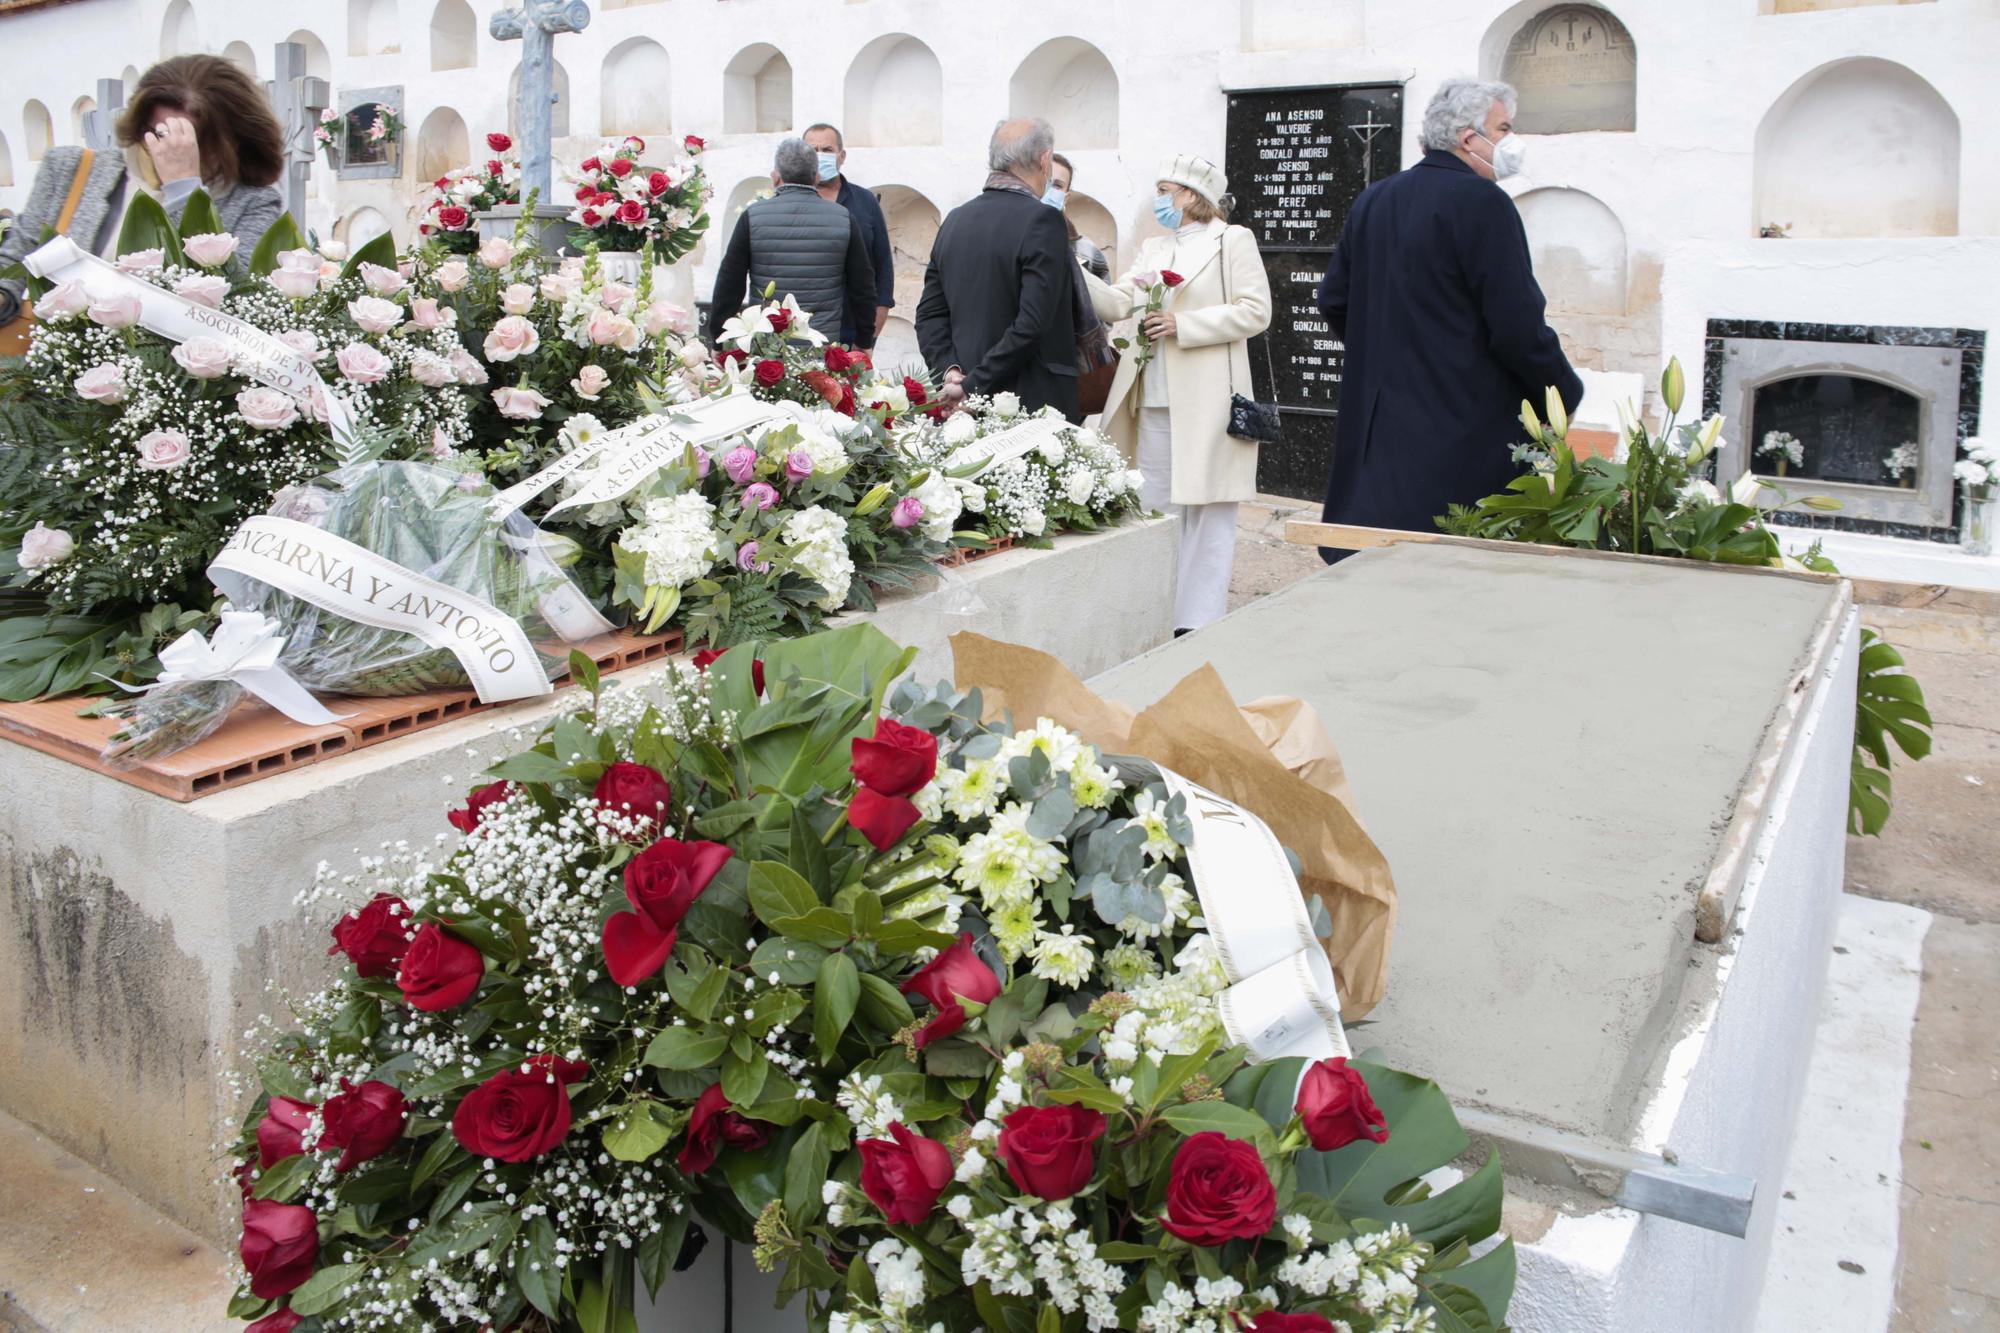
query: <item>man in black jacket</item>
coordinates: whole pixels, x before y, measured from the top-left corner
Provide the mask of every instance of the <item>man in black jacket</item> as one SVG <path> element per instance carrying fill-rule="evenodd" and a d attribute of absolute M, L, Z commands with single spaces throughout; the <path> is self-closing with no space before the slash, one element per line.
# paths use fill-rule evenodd
<path fill-rule="evenodd" d="M 868 349 L 874 345 L 875 275 L 862 230 L 845 207 L 820 197 L 815 184 L 816 160 L 812 149 L 800 138 L 787 138 L 776 149 L 773 177 L 777 193 L 742 210 L 719 266 L 708 321 L 708 338 L 718 342 L 727 321 L 744 307 L 747 276 L 751 303 L 762 303 L 767 286 L 774 288 L 772 300 L 792 295 L 811 318 L 811 327 L 831 339 L 841 336 L 847 311 L 863 312 L 854 322 L 854 345 Z"/>
<path fill-rule="evenodd" d="M 1430 532 L 1451 503 L 1467 504 L 1502 490 L 1519 470 L 1510 450 L 1524 439 L 1518 412 L 1524 398 L 1541 408 L 1547 388 L 1555 388 L 1573 413 L 1583 388 L 1545 319 L 1545 298 L 1535 279 L 1523 226 L 1514 203 L 1495 182 L 1518 171 L 1522 149 L 1510 126 L 1516 94 L 1505 84 L 1452 79 L 1443 84 L 1424 115 L 1422 161 L 1364 191 L 1349 215 L 1337 252 L 1318 289 L 1317 304 L 1346 348 L 1337 435 L 1324 510 L 1325 522 Z M 1329 564 L 1348 553 L 1322 549 Z"/>
<path fill-rule="evenodd" d="M 941 400 L 953 405 L 967 394 L 1015 393 L 1029 413 L 1051 404 L 1073 419 L 1077 416 L 1076 316 L 1078 282 L 1061 211 L 1041 201 L 1050 177 L 1054 144 L 1051 126 L 1039 119 L 1013 119 L 998 125 L 989 143 L 989 176 L 980 195 L 953 210 L 941 226 L 932 249 L 915 324 L 921 350 L 930 369 L 942 376 Z"/>

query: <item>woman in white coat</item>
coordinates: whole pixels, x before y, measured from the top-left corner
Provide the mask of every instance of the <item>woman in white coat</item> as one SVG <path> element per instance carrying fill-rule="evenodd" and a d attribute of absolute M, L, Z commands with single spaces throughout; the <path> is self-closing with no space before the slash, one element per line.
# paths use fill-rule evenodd
<path fill-rule="evenodd" d="M 1141 279 L 1165 270 L 1181 277 L 1158 312 L 1145 316 L 1143 327 L 1155 344 L 1152 359 L 1140 370 L 1138 338 L 1125 348 L 1099 426 L 1132 459 L 1142 476 L 1141 499 L 1149 507 L 1179 513 L 1181 530 L 1174 622 L 1176 635 L 1205 625 L 1225 614 L 1235 545 L 1237 504 L 1255 495 L 1257 444 L 1227 434 L 1232 393 L 1252 394 L 1247 339 L 1267 329 L 1272 315 L 1268 279 L 1253 236 L 1246 228 L 1227 224 L 1226 178 L 1217 166 L 1195 155 L 1177 155 L 1161 162 L 1153 213 L 1170 234 L 1145 240 L 1131 269 L 1113 285 L 1085 273 L 1094 307 L 1108 324 L 1145 309 L 1151 292 Z"/>

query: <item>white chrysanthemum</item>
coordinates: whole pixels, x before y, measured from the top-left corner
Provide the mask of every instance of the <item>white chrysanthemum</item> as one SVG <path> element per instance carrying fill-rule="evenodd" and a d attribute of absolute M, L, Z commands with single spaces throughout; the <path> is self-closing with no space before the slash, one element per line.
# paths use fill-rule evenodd
<path fill-rule="evenodd" d="M 1101 967 L 1105 978 L 1113 990 L 1128 990 L 1139 982 L 1158 975 L 1159 963 L 1153 951 L 1129 942 L 1119 944 L 1104 954 Z"/>
<path fill-rule="evenodd" d="M 1115 771 L 1097 764 L 1097 750 L 1086 746 L 1069 768 L 1072 794 L 1079 807 L 1095 809 L 1102 808 L 1109 804 L 1113 795 L 1123 789 L 1123 783 L 1118 780 Z"/>
<path fill-rule="evenodd" d="M 955 872 L 956 880 L 969 891 L 978 893 L 990 911 L 1031 896 L 1039 885 L 1053 881 L 1064 871 L 1064 856 L 1060 849 L 1029 832 L 1027 825 L 1030 810 L 1014 802 L 993 818 L 988 829 L 967 839 L 962 848 L 960 865 Z"/>
<path fill-rule="evenodd" d="M 989 925 L 1000 953 L 1005 961 L 1011 963 L 1018 960 L 1033 946 L 1039 927 L 1038 903 L 1031 896 L 1019 900 L 1011 901 L 989 912 Z"/>
<path fill-rule="evenodd" d="M 1181 847 L 1167 829 L 1166 810 L 1170 802 L 1157 800 L 1151 791 L 1142 791 L 1135 800 L 1133 819 L 1146 830 L 1147 839 L 1144 845 L 1145 854 L 1152 860 L 1172 860 L 1180 855 Z"/>
<path fill-rule="evenodd" d="M 1003 741 L 999 754 L 1000 763 L 1036 752 L 1044 754 L 1054 772 L 1072 771 L 1087 746 L 1077 734 L 1059 726 L 1047 717 L 1039 717 L 1032 729 L 1015 732 Z"/>
<path fill-rule="evenodd" d="M 1074 926 L 1065 924 L 1060 933 L 1045 932 L 1040 935 L 1032 951 L 1034 960 L 1033 974 L 1072 988 L 1080 986 L 1089 977 L 1093 961 L 1093 950 L 1089 937 L 1074 934 Z"/>
<path fill-rule="evenodd" d="M 1004 765 L 992 760 L 972 760 L 961 770 L 948 769 L 939 775 L 945 809 L 958 819 L 969 821 L 988 818 L 996 812 L 1008 786 L 1008 776 Z"/>

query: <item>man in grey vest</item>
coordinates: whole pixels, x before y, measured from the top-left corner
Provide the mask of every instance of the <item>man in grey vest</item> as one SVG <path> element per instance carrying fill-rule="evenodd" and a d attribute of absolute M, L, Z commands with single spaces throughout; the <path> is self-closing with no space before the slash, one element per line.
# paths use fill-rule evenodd
<path fill-rule="evenodd" d="M 762 301 L 766 287 L 774 287 L 774 300 L 790 294 L 810 316 L 813 329 L 837 339 L 847 311 L 863 312 L 853 323 L 856 346 L 873 347 L 876 282 L 863 233 L 845 207 L 821 197 L 816 187 L 816 156 L 801 138 L 787 138 L 776 149 L 773 174 L 776 194 L 745 207 L 734 228 L 719 268 L 708 320 L 709 340 L 719 340 L 724 323 L 746 305 L 746 278 L 749 301 Z"/>

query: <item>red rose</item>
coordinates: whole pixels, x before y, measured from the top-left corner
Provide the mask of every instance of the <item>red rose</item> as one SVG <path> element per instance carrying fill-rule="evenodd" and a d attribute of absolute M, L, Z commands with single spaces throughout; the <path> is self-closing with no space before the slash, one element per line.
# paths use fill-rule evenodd
<path fill-rule="evenodd" d="M 445 176 L 440 176 L 434 183 L 434 188 L 441 191 L 447 189 L 450 183 L 449 178 Z"/>
<path fill-rule="evenodd" d="M 635 910 L 615 912 L 603 925 L 602 946 L 608 970 L 615 984 L 630 987 L 658 973 L 672 952 L 679 922 L 732 854 L 728 847 L 712 842 L 684 842 L 664 837 L 643 851 L 624 867 L 625 894 Z"/>
<path fill-rule="evenodd" d="M 902 796 L 884 796 L 866 787 L 856 789 L 848 810 L 848 823 L 863 835 L 878 852 L 887 851 L 921 818 L 921 813 L 913 802 Z"/>
<path fill-rule="evenodd" d="M 513 145 L 513 141 L 509 135 L 499 132 L 489 132 L 486 136 L 486 142 L 489 150 L 498 153 L 503 153 L 509 150 Z"/>
<path fill-rule="evenodd" d="M 371 978 L 392 975 L 409 946 L 412 930 L 410 909 L 400 898 L 390 894 L 378 894 L 366 905 L 341 917 L 330 931 L 334 942 L 327 954 L 343 953 L 352 961 L 360 977 Z"/>
<path fill-rule="evenodd" d="M 575 197 L 577 202 L 587 204 L 594 199 L 596 192 L 595 188 L 589 183 L 583 183 L 576 186 Z"/>
<path fill-rule="evenodd" d="M 1104 1133 L 1107 1121 L 1102 1113 L 1075 1105 L 1021 1106 L 1007 1115 L 997 1142 L 997 1155 L 1003 1160 L 1017 1187 L 1050 1202 L 1070 1198 L 1089 1184 L 1094 1172 L 1093 1146 Z"/>
<path fill-rule="evenodd" d="M 448 1010 L 465 1001 L 476 991 L 485 971 L 483 957 L 475 946 L 447 933 L 437 923 L 427 923 L 418 930 L 401 962 L 396 981 L 410 1007 L 429 1012 Z"/>
<path fill-rule="evenodd" d="M 725 650 L 712 648 L 705 648 L 696 652 L 692 659 L 693 666 L 705 673 L 709 666 L 722 656 Z M 752 671 L 753 687 L 758 695 L 762 696 L 765 690 L 765 674 L 763 660 L 752 658 Z"/>
<path fill-rule="evenodd" d="M 953 1163 L 945 1146 L 911 1132 L 898 1121 L 889 1126 L 890 1139 L 867 1139 L 856 1144 L 862 1159 L 860 1182 L 862 1190 L 892 1224 L 919 1226 L 929 1217 L 942 1191 L 953 1180 Z"/>
<path fill-rule="evenodd" d="M 470 795 L 464 808 L 450 811 L 448 815 L 448 821 L 462 832 L 469 834 L 475 830 L 483 819 L 486 808 L 506 798 L 512 791 L 512 784 L 500 780 L 480 788 Z"/>
<path fill-rule="evenodd" d="M 419 223 L 419 235 L 429 236 L 433 230 L 432 226 L 428 223 Z"/>
<path fill-rule="evenodd" d="M 319 1146 L 344 1149 L 335 1169 L 342 1172 L 381 1155 L 401 1137 L 407 1113 L 404 1095 L 391 1084 L 371 1079 L 356 1087 L 343 1077 L 341 1093 L 329 1098 L 322 1109 L 324 1127 Z"/>
<path fill-rule="evenodd" d="M 247 1326 L 243 1333 L 288 1333 L 302 1322 L 302 1318 L 288 1309 L 281 1309 Z"/>
<path fill-rule="evenodd" d="M 754 378 L 759 385 L 766 387 L 775 387 L 783 381 L 786 371 L 784 363 L 776 359 L 765 359 L 757 362 L 754 371 Z"/>
<path fill-rule="evenodd" d="M 935 778 L 937 766 L 937 738 L 924 729 L 900 723 L 889 717 L 880 717 L 872 738 L 855 738 L 851 743 L 851 771 L 862 785 L 885 796 L 910 796 Z"/>
<path fill-rule="evenodd" d="M 469 225 L 470 217 L 468 210 L 459 205 L 451 205 L 438 209 L 438 224 L 448 230 L 457 231 L 463 230 Z"/>
<path fill-rule="evenodd" d="M 663 820 L 671 800 L 671 786 L 661 774 L 649 766 L 621 761 L 611 765 L 598 780 L 593 790 L 593 798 L 601 806 L 613 811 L 621 811 L 655 823 Z"/>
<path fill-rule="evenodd" d="M 612 175 L 621 179 L 629 175 L 635 167 L 630 159 L 620 157 L 612 160 L 606 168 Z"/>
<path fill-rule="evenodd" d="M 602 168 L 601 160 L 596 157 L 591 157 L 581 161 L 579 170 L 587 172 L 597 171 Z"/>
<path fill-rule="evenodd" d="M 840 389 L 840 396 L 839 401 L 833 404 L 834 410 L 844 415 L 851 417 L 855 415 L 857 406 L 855 393 L 851 384 L 841 384 Z"/>
<path fill-rule="evenodd" d="M 490 160 L 486 163 L 486 171 L 489 176 L 495 177 L 499 177 L 503 174 L 504 168 L 503 163 L 496 159 Z"/>
<path fill-rule="evenodd" d="M 640 226 L 647 220 L 647 211 L 644 204 L 636 200 L 627 200 L 618 206 L 614 217 L 619 223 L 629 226 Z"/>
<path fill-rule="evenodd" d="M 770 1130 L 762 1123 L 749 1120 L 733 1109 L 719 1085 L 711 1086 L 702 1093 L 693 1107 L 685 1144 L 678 1155 L 676 1164 L 683 1175 L 700 1175 L 712 1167 L 723 1146 L 745 1151 L 755 1150 L 769 1142 Z"/>
<path fill-rule="evenodd" d="M 656 171 L 650 174 L 648 178 L 648 192 L 653 197 L 658 197 L 668 192 L 672 187 L 671 181 L 664 173 Z"/>
<path fill-rule="evenodd" d="M 774 332 L 782 333 L 788 329 L 792 319 L 790 311 L 781 307 L 770 311 L 769 320 Z"/>
<path fill-rule="evenodd" d="M 1161 282 L 1169 289 L 1177 287 L 1185 280 L 1180 275 L 1170 270 L 1161 270 Z"/>
<path fill-rule="evenodd" d="M 615 204 L 618 200 L 618 196 L 613 193 L 601 191 L 593 196 L 592 204 L 600 208 Z"/>
<path fill-rule="evenodd" d="M 285 1096 L 272 1096 L 269 1101 L 266 1113 L 256 1128 L 259 1170 L 267 1169 L 277 1162 L 303 1152 L 302 1137 L 309 1115 L 318 1108 L 309 1103 Z"/>
<path fill-rule="evenodd" d="M 740 363 L 747 362 L 749 358 L 746 350 L 739 348 L 729 348 L 721 352 L 718 356 L 718 360 L 725 360 Z"/>
<path fill-rule="evenodd" d="M 850 362 L 849 353 L 836 344 L 827 346 L 824 359 L 825 366 L 828 371 L 838 373 L 846 370 Z"/>
<path fill-rule="evenodd" d="M 938 1012 L 916 1033 L 915 1044 L 921 1049 L 932 1041 L 955 1032 L 964 1025 L 965 1015 L 960 998 L 985 1005 L 1001 992 L 1000 982 L 990 967 L 973 950 L 970 932 L 961 933 L 957 942 L 942 952 L 904 982 L 899 989 L 905 994 L 916 995 L 929 1001 Z"/>
<path fill-rule="evenodd" d="M 624 147 L 634 153 L 643 153 L 646 148 L 646 141 L 641 137 L 635 135 L 627 137 L 623 142 Z"/>
<path fill-rule="evenodd" d="M 254 1199 L 245 1204 L 239 1254 L 251 1280 L 251 1293 L 259 1299 L 270 1299 L 284 1295 L 300 1285 L 312 1274 L 318 1251 L 317 1218 L 308 1207 Z"/>
<path fill-rule="evenodd" d="M 684 151 L 689 154 L 697 154 L 705 149 L 705 141 L 696 135 L 688 135 L 684 137 L 683 146 Z"/>
<path fill-rule="evenodd" d="M 928 401 L 927 391 L 922 383 L 912 377 L 905 376 L 903 380 L 903 387 L 910 403 L 915 406 L 920 406 Z"/>
<path fill-rule="evenodd" d="M 584 226 L 595 228 L 603 222 L 602 216 L 593 209 L 586 208 L 581 212 L 579 220 Z"/>
<path fill-rule="evenodd" d="M 1374 1103 L 1367 1085 L 1360 1073 L 1349 1066 L 1345 1057 L 1333 1057 L 1313 1063 L 1300 1083 L 1295 1106 L 1315 1150 L 1332 1151 L 1365 1137 L 1377 1143 L 1385 1142 L 1389 1136 L 1385 1118 Z"/>
<path fill-rule="evenodd" d="M 1164 1229 L 1193 1244 L 1216 1247 L 1231 1239 L 1259 1237 L 1269 1230 L 1276 1211 L 1276 1193 L 1262 1158 L 1254 1144 L 1208 1130 L 1189 1137 L 1176 1152 L 1167 1191 Z"/>
<path fill-rule="evenodd" d="M 1275 1312 L 1267 1312 L 1254 1318 L 1244 1326 L 1245 1333 L 1335 1333 L 1335 1325 L 1325 1316 L 1313 1313 L 1290 1314 Z"/>
<path fill-rule="evenodd" d="M 588 1076 L 588 1065 L 541 1056 L 528 1062 L 526 1069 L 505 1069 L 493 1075 L 466 1096 L 453 1115 L 451 1126 L 455 1139 L 475 1156 L 522 1163 L 547 1153 L 562 1141 L 572 1125 L 572 1113 L 566 1085 Z"/>

